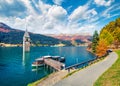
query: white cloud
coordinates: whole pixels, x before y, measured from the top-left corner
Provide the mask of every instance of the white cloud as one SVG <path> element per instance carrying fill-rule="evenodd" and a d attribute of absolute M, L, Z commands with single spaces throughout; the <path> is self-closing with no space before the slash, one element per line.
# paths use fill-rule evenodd
<path fill-rule="evenodd" d="M 61 5 L 63 1 L 64 0 L 53 0 L 53 2 L 57 5 Z"/>
<path fill-rule="evenodd" d="M 89 9 L 89 5 L 87 4 L 83 6 L 80 6 L 73 11 L 69 17 L 69 20 L 73 22 L 74 21 L 87 20 L 89 20 L 96 16 L 98 14 L 96 10 L 93 8 L 94 9 Z"/>
<path fill-rule="evenodd" d="M 34 9 L 31 4 L 30 0 L 21 0 L 27 8 L 27 12 L 25 13 L 30 14 L 31 14 L 35 16 L 37 15 Z"/>
<path fill-rule="evenodd" d="M 6 0 L 7 3 L 12 4 L 14 1 L 15 0 Z"/>
<path fill-rule="evenodd" d="M 102 12 L 101 15 L 102 16 L 108 18 L 110 17 L 111 13 L 112 12 L 120 9 L 118 6 L 120 5 L 118 4 L 114 4 L 116 5 L 111 5 L 113 6 L 109 7 Z M 116 8 L 116 9 L 115 10 L 115 8 Z"/>
<path fill-rule="evenodd" d="M 38 6 L 43 14 L 48 12 L 49 8 L 53 7 L 52 6 L 47 4 L 45 4 L 41 1 L 39 0 L 39 2 L 37 8 Z"/>
<path fill-rule="evenodd" d="M 58 34 L 62 33 L 67 34 L 72 34 L 78 33 L 80 34 L 91 33 L 95 30 L 93 29 L 98 27 L 96 25 L 94 22 L 96 22 L 98 19 L 97 14 L 98 16 L 98 13 L 95 8 L 89 8 L 90 2 L 82 6 L 80 6 L 73 11 L 70 15 L 68 14 L 66 9 L 65 9 L 61 6 L 57 5 L 53 5 L 47 4 L 39 0 L 38 3 L 34 2 L 34 0 L 32 0 L 35 6 L 41 13 L 39 14 L 36 13 L 34 8 L 29 0 L 21 0 L 27 8 L 27 11 L 24 11 L 27 13 L 26 20 L 24 19 L 26 18 L 14 17 L 9 17 L 4 18 L 0 17 L 0 21 L 5 23 L 9 25 L 14 28 L 18 29 L 25 30 L 25 24 L 27 19 L 27 27 L 28 31 L 41 34 Z M 80 22 L 75 22 L 75 21 L 79 21 Z M 72 7 L 71 5 L 70 8 Z M 85 21 L 82 21 L 83 20 Z"/>
<path fill-rule="evenodd" d="M 44 24 L 43 28 L 46 29 L 53 29 L 54 27 L 53 23 L 51 22 L 46 22 L 48 23 Z"/>
<path fill-rule="evenodd" d="M 20 16 L 18 17 L 26 15 L 25 10 L 26 12 L 26 6 L 25 8 L 24 4 L 17 0 L 0 0 L 0 16 L 6 17 L 17 16 L 17 17 Z"/>
<path fill-rule="evenodd" d="M 65 18 L 67 14 L 67 11 L 63 8 L 61 6 L 53 5 L 48 11 L 47 16 L 48 14 L 48 17 L 52 20 L 56 20 L 54 19 L 58 20 L 62 20 L 62 22 Z"/>
<path fill-rule="evenodd" d="M 74 10 L 70 16 L 69 17 L 70 20 L 74 21 L 79 19 L 82 18 L 82 17 L 86 11 L 87 11 L 88 7 L 87 5 L 83 6 L 80 6 Z"/>
<path fill-rule="evenodd" d="M 94 8 L 93 10 L 92 8 L 91 12 L 93 15 L 97 15 L 97 13 Z"/>
<path fill-rule="evenodd" d="M 82 17 L 84 18 L 82 19 L 88 19 L 89 20 L 96 15 L 97 15 L 97 13 L 95 9 L 89 9 L 91 10 L 87 10 Z"/>
<path fill-rule="evenodd" d="M 95 30 L 97 27 L 95 24 L 90 24 L 86 25 L 83 25 L 83 26 L 79 28 L 79 32 L 83 32 L 80 34 L 85 35 L 86 33 L 86 35 L 90 34 L 88 35 L 92 35 Z"/>
<path fill-rule="evenodd" d="M 27 27 L 28 31 L 36 33 L 46 34 L 50 33 L 54 34 L 54 33 L 58 34 L 56 33 L 61 33 L 64 28 L 65 28 L 65 24 L 66 24 L 64 20 L 66 20 L 67 12 L 65 9 L 60 6 L 54 5 L 53 6 L 42 3 L 43 9 L 46 9 L 46 12 L 43 12 L 42 10 L 42 14 L 33 14 L 30 12 L 29 11 L 27 18 L 26 16 L 27 23 Z M 7 21 L 11 21 L 10 22 L 6 23 L 7 24 L 14 28 L 21 29 L 21 30 L 25 30 L 25 23 L 26 23 L 25 19 L 22 19 L 18 17 L 13 18 L 13 16 L 11 19 L 13 20 L 10 20 L 10 18 L 9 17 Z M 30 5 L 30 4 L 27 5 L 28 9 L 32 9 Z M 38 6 L 40 7 L 38 8 L 42 8 L 39 6 L 40 4 L 39 2 Z M 5 19 L 4 21 L 6 21 Z"/>
<path fill-rule="evenodd" d="M 95 3 L 100 6 L 109 6 L 113 3 L 111 2 L 114 2 L 114 0 L 106 0 L 108 1 L 104 0 L 94 0 Z"/>
<path fill-rule="evenodd" d="M 6 2 L 7 4 L 11 4 L 15 1 L 13 0 L 0 0 L 1 3 Z"/>

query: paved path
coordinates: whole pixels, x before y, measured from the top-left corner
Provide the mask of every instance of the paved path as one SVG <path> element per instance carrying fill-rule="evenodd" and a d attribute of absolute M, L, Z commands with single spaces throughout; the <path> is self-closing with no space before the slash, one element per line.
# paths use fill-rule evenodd
<path fill-rule="evenodd" d="M 65 76 L 66 76 L 68 72 L 65 70 L 61 70 L 63 71 L 56 72 L 48 76 L 48 79 L 47 77 L 44 81 L 43 79 L 39 84 L 36 85 L 39 86 L 52 86 L 59 81 Z"/>
<path fill-rule="evenodd" d="M 106 71 L 109 67 L 111 67 L 112 64 L 116 61 L 118 56 L 117 55 L 115 52 L 111 52 L 113 53 L 110 53 L 110 55 L 102 61 L 99 62 L 88 67 L 84 69 L 79 71 L 79 72 L 76 73 L 71 76 L 70 76 L 67 78 L 66 78 L 63 80 L 55 84 L 54 86 L 93 86 L 93 83 L 98 79 L 100 75 Z"/>

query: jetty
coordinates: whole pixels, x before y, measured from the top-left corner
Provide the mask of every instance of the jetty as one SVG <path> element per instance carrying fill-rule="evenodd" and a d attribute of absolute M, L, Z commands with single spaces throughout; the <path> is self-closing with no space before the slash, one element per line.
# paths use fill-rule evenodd
<path fill-rule="evenodd" d="M 44 56 L 41 58 L 37 58 L 35 62 L 32 63 L 32 67 L 34 68 L 38 68 L 39 65 L 39 67 L 44 65 L 45 66 L 55 69 L 57 71 L 59 71 L 65 69 L 65 64 L 61 62 L 61 61 L 65 60 L 62 58 L 58 60 L 59 59 L 55 56 Z M 60 58 L 60 57 L 59 56 L 59 58 Z M 57 58 L 57 59 L 56 60 L 56 58 Z"/>
<path fill-rule="evenodd" d="M 58 71 L 62 70 L 62 68 L 63 70 L 65 66 L 66 65 L 58 61 L 54 60 L 50 58 L 46 58 L 48 59 L 44 59 L 44 64 L 49 66 L 53 68 Z"/>

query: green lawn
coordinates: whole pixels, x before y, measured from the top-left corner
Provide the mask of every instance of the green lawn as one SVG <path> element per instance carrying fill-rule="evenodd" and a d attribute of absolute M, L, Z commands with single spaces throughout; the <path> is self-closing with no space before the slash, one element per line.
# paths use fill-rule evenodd
<path fill-rule="evenodd" d="M 119 57 L 116 62 L 112 65 L 113 66 L 109 68 L 106 72 L 101 75 L 103 76 L 100 76 L 98 80 L 94 83 L 94 86 L 120 86 L 120 50 L 117 50 L 116 53 L 117 53 Z"/>

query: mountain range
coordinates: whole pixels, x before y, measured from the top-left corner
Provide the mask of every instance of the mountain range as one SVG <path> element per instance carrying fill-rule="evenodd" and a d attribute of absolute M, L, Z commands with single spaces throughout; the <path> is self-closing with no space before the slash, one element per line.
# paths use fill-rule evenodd
<path fill-rule="evenodd" d="M 89 35 L 85 35 L 85 36 L 77 34 L 73 35 L 67 34 L 62 34 L 54 35 L 56 34 L 52 35 L 54 34 L 50 35 L 45 35 L 37 34 L 29 32 L 31 40 L 31 43 L 34 44 L 46 45 L 51 46 L 49 45 L 63 44 L 67 46 L 71 46 L 75 44 L 74 43 L 78 44 L 76 45 L 83 43 L 88 43 L 90 42 L 92 37 Z M 0 22 L 0 43 L 13 44 L 22 44 L 23 38 L 24 33 L 25 33 L 24 31 L 12 28 L 4 23 Z M 75 42 L 73 42 L 74 40 Z"/>
<path fill-rule="evenodd" d="M 74 41 L 78 42 L 79 41 L 81 43 L 87 43 L 91 42 L 92 38 L 92 36 L 88 34 L 89 35 L 85 35 L 75 34 L 56 34 L 58 35 L 54 34 L 50 34 L 47 36 L 49 36 L 62 40 L 70 41 Z"/>
<path fill-rule="evenodd" d="M 22 44 L 23 39 L 24 31 L 15 29 L 10 27 L 10 26 L 7 25 L 3 23 L 0 23 L 0 43 L 16 44 Z M 61 43 L 67 45 L 71 45 L 70 41 L 66 41 L 51 37 L 39 34 L 35 34 L 30 32 L 29 33 L 31 40 L 31 42 L 34 44 L 49 45 L 53 45 Z"/>

